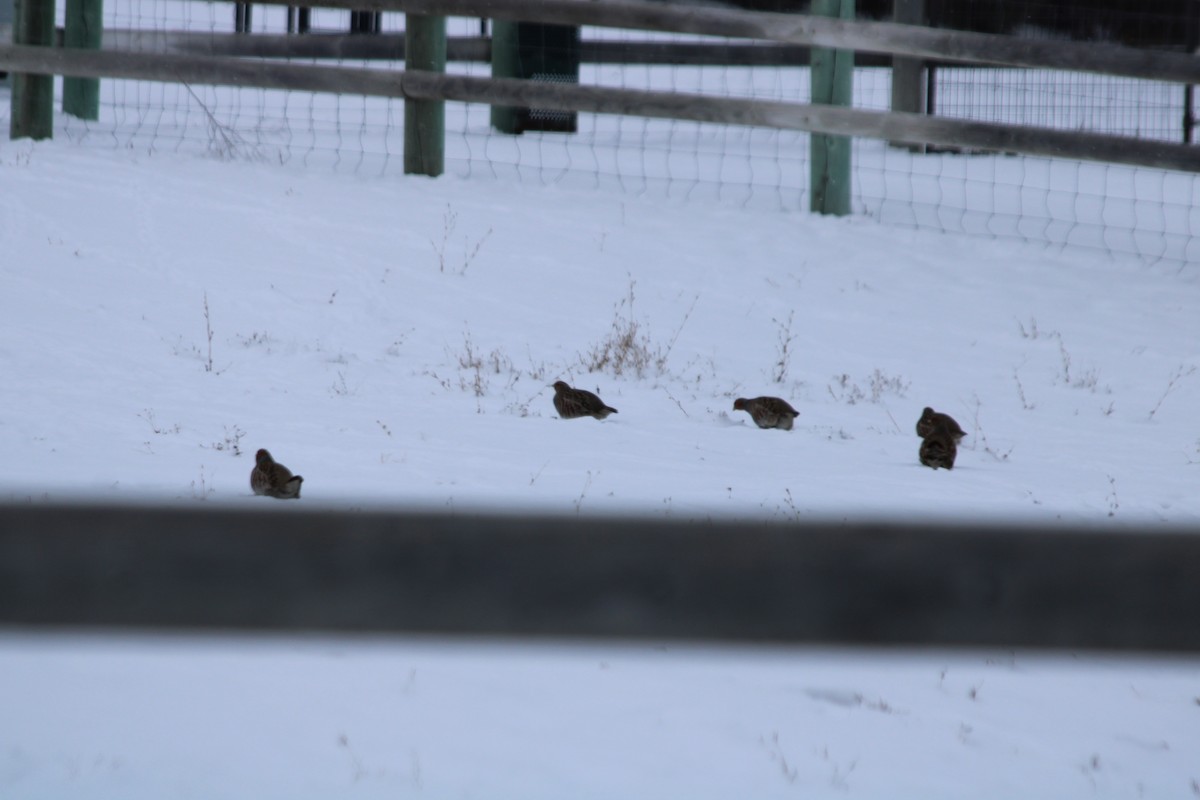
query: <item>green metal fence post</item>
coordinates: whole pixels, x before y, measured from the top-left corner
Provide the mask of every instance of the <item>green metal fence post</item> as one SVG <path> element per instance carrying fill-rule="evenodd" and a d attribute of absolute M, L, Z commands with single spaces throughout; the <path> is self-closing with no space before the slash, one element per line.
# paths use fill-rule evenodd
<path fill-rule="evenodd" d="M 50 75 L 36 75 L 25 73 L 14 73 L 12 80 L 10 138 L 48 139 L 53 136 L 53 95 L 54 77 Z M 55 0 L 16 0 L 14 10 L 13 44 L 25 45 L 52 46 L 54 42 L 55 28 Z"/>
<path fill-rule="evenodd" d="M 557 83 L 579 83 L 581 54 L 580 29 L 576 26 L 495 20 L 493 25 L 492 48 L 492 77 L 497 78 L 512 78 Z M 573 133 L 578 130 L 578 114 L 573 112 L 494 105 L 491 112 L 491 124 L 501 133 L 519 134 L 529 131 L 547 131 Z"/>
<path fill-rule="evenodd" d="M 405 100 L 404 170 L 406 174 L 439 175 L 444 171 L 444 101 Z M 406 18 L 406 69 L 430 72 L 444 73 L 446 62 L 446 17 L 408 14 Z"/>
<path fill-rule="evenodd" d="M 9 27 L 11 31 L 13 20 L 13 0 L 0 0 L 0 28 Z M 9 81 L 7 72 L 0 70 L 0 86 L 9 86 Z M 0 43 L 8 43 L 1 38 Z M 11 40 L 11 34 L 8 38 Z"/>
<path fill-rule="evenodd" d="M 101 46 L 103 9 L 103 0 L 66 0 L 64 43 L 66 47 L 98 50 Z M 99 116 L 99 79 L 63 77 L 63 111 L 86 120 L 97 120 Z"/>
<path fill-rule="evenodd" d="M 521 75 L 518 22 L 496 19 L 492 23 L 491 52 L 492 78 L 517 78 Z M 522 110 L 512 106 L 491 105 L 490 120 L 493 127 L 502 133 L 515 134 L 523 132 L 520 122 Z"/>
<path fill-rule="evenodd" d="M 811 171 L 810 176 L 811 210 L 822 214 L 848 215 L 850 211 L 851 137 L 813 134 L 811 138 Z M 811 52 L 811 86 L 813 103 L 846 106 L 852 105 L 853 51 L 813 48 Z M 811 14 L 850 20 L 854 18 L 855 0 L 812 0 Z"/>

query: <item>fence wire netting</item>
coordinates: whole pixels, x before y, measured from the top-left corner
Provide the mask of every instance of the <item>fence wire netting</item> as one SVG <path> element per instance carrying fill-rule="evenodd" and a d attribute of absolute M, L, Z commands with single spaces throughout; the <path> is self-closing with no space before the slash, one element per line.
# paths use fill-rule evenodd
<path fill-rule="evenodd" d="M 860 138 L 853 143 L 853 210 L 882 222 L 1085 250 L 1181 266 L 1200 259 L 1200 181 L 1186 173 L 998 153 L 916 151 Z M 803 212 L 809 205 L 809 134 L 795 131 L 580 113 L 573 133 L 528 131 L 516 136 L 497 131 L 487 105 L 446 103 L 446 173 L 466 178 L 587 187 L 663 198 L 667 202 L 712 202 L 763 211 Z M 403 174 L 404 102 L 369 97 L 104 79 L 98 121 L 59 116 L 56 135 L 82 145 L 276 163 L 398 177 Z M 1180 141 L 1188 93 L 1177 84 L 1037 70 L 936 66 L 929 81 L 931 111 L 948 116 Z M 580 84 L 804 103 L 811 97 L 807 66 L 661 63 L 653 47 L 710 44 L 745 46 L 745 41 L 586 27 L 580 33 L 584 56 L 578 75 Z M 147 46 L 162 52 L 219 51 L 237 38 L 295 32 L 297 9 L 181 0 L 119 0 L 105 4 L 106 47 Z M 854 74 L 854 106 L 888 111 L 891 101 L 891 69 L 859 65 Z M 311 9 L 310 36 L 344 34 L 365 24 L 347 11 Z M 481 19 L 449 18 L 446 30 L 451 41 L 488 43 L 494 25 Z M 403 70 L 403 60 L 293 59 L 291 62 Z M 447 72 L 490 78 L 493 66 L 483 57 L 452 58 Z M 385 36 L 404 32 L 404 14 L 382 12 L 364 26 Z M 1028 22 L 1003 32 L 1026 36 L 1065 35 Z M 8 102 L 0 103 L 0 124 L 8 125 Z M 1091 27 L 1114 39 L 1122 38 L 1098 23 Z M 1187 44 L 1157 42 L 1154 46 L 1178 49 Z M 987 28 L 968 19 L 963 29 Z"/>
<path fill-rule="evenodd" d="M 929 79 L 929 112 L 950 117 L 1117 134 L 1139 138 L 1178 142 L 1192 141 L 1192 104 L 1190 87 L 1162 82 L 1039 69 L 1014 70 L 935 65 Z M 1093 0 L 1089 2 L 1048 2 L 1044 0 L 956 3 L 945 0 L 927 0 L 926 13 L 929 23 L 942 28 L 1014 36 L 1027 40 L 1090 42 L 1169 52 L 1195 52 L 1200 31 L 1200 4 L 1187 0 L 1163 0 L 1157 3 L 1134 3 L 1121 0 Z"/>

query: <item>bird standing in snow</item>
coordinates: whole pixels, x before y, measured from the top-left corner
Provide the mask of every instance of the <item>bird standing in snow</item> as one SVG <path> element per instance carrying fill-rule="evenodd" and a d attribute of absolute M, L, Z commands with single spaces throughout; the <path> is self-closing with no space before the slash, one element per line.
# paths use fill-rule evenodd
<path fill-rule="evenodd" d="M 948 431 L 936 431 L 923 440 L 919 450 L 920 463 L 935 470 L 940 467 L 949 470 L 953 468 L 957 450 L 954 436 Z"/>
<path fill-rule="evenodd" d="M 558 381 L 553 384 L 555 395 L 553 399 L 554 406 L 561 419 L 569 419 L 588 416 L 601 420 L 613 413 L 617 413 L 616 409 L 608 406 L 595 394 L 586 390 L 573 388 L 563 381 Z"/>
<path fill-rule="evenodd" d="M 734 410 L 743 410 L 748 412 L 757 426 L 763 429 L 774 428 L 785 430 L 792 430 L 794 418 L 800 414 L 785 401 L 776 397 L 765 396 L 750 399 L 744 398 L 737 398 L 733 406 Z"/>
<path fill-rule="evenodd" d="M 931 407 L 925 407 L 916 425 L 916 434 L 924 439 L 936 432 L 943 431 L 952 437 L 954 442 L 958 443 L 966 434 L 955 420 L 947 414 L 936 412 Z"/>
<path fill-rule="evenodd" d="M 256 464 L 251 473 L 250 482 L 254 494 L 268 496 L 280 499 L 298 499 L 300 495 L 302 476 L 292 474 L 289 469 L 275 461 L 266 449 L 259 449 L 256 454 Z"/>

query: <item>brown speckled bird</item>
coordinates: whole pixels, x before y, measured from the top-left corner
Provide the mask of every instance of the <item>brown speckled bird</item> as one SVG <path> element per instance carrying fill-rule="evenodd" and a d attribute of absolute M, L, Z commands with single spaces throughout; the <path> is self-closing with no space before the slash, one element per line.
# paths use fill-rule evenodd
<path fill-rule="evenodd" d="M 734 410 L 743 410 L 748 412 L 757 426 L 764 429 L 775 428 L 786 430 L 792 430 L 794 418 L 800 414 L 784 400 L 776 397 L 765 396 L 750 399 L 744 398 L 737 398 L 733 406 Z"/>
<path fill-rule="evenodd" d="M 553 384 L 555 395 L 553 399 L 554 406 L 561 419 L 570 419 L 588 416 L 601 420 L 614 413 L 618 413 L 616 409 L 608 406 L 595 394 L 586 390 L 573 388 L 563 381 L 558 381 Z"/>
<path fill-rule="evenodd" d="M 957 450 L 954 437 L 949 431 L 937 431 L 924 438 L 919 449 L 919 457 L 921 464 L 936 469 L 940 467 L 949 470 L 953 468 Z"/>
<path fill-rule="evenodd" d="M 927 438 L 935 432 L 942 431 L 950 435 L 955 443 L 959 442 L 966 434 L 955 420 L 947 414 L 936 412 L 931 407 L 925 407 L 920 418 L 916 424 L 916 434 L 922 438 Z"/>
<path fill-rule="evenodd" d="M 289 469 L 275 461 L 266 449 L 259 449 L 256 454 L 256 464 L 251 473 L 250 482 L 254 494 L 263 495 L 280 499 L 299 499 L 303 477 L 298 475 L 293 475 Z"/>

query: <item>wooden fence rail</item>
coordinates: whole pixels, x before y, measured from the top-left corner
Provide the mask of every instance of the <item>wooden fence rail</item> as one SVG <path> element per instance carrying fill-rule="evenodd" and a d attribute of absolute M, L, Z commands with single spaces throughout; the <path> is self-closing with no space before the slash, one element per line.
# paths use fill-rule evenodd
<path fill-rule="evenodd" d="M 1200 148 L 1175 143 L 1133 140 L 1126 137 L 825 106 L 505 79 L 489 79 L 458 75 L 289 64 L 214 57 L 76 50 L 8 45 L 0 47 L 0 71 L 165 81 L 424 100 L 442 100 L 755 126 L 1013 152 L 1200 172 Z"/>
<path fill-rule="evenodd" d="M 314 511 L 271 509 L 45 506 L 0 506 L 0 626 L 194 631 L 363 632 L 538 637 L 613 637 L 802 644 L 1021 647 L 1183 653 L 1199 653 L 1200 530 L 1085 530 L 969 524 L 810 523 L 789 525 L 731 521 L 686 524 L 640 519 Z"/>
<path fill-rule="evenodd" d="M 837 20 L 798 14 L 767 13 L 620 0 L 585 2 L 578 0 L 322 0 L 321 7 L 414 13 L 451 16 L 484 17 L 568 25 L 583 25 L 749 39 L 797 45 L 869 52 L 964 63 L 1080 71 L 1189 84 L 1200 84 L 1200 60 L 1190 54 L 1138 49 L 1118 45 L 1036 40 L 883 22 Z M 288 5 L 290 0 L 262 0 L 263 4 Z"/>
<path fill-rule="evenodd" d="M 380 75 L 368 71 L 185 56 L 0 45 L 0 71 L 79 77 L 112 77 L 465 102 L 764 126 L 844 136 L 860 136 L 954 148 L 977 149 L 1195 171 L 1200 171 L 1200 157 L 1192 146 L 1107 135 L 832 107 L 578 86 L 490 80 L 409 72 Z M 856 49 L 904 56 L 1087 71 L 1200 84 L 1200 60 L 1185 54 L 1143 51 L 1119 46 L 1022 40 L 1009 37 L 927 29 L 916 26 L 704 8 L 685 8 L 625 0 L 589 3 L 572 0 L 322 0 L 322 6 L 372 11 L 383 10 L 435 15 L 465 15 L 749 38 L 793 46 Z"/>
<path fill-rule="evenodd" d="M 398 61 L 406 57 L 406 33 L 384 33 L 368 36 L 338 33 L 312 33 L 304 35 L 256 33 L 252 35 L 199 32 L 108 29 L 104 31 L 104 48 L 116 51 L 126 51 L 287 59 L 374 60 Z M 659 65 L 792 67 L 810 65 L 811 47 L 766 43 L 584 40 L 579 43 L 581 63 L 602 64 L 640 64 Z M 492 39 L 484 36 L 447 36 L 447 61 L 491 63 Z M 856 53 L 855 65 L 859 67 L 891 67 L 891 57 L 879 54 Z M 0 41 L 5 41 L 4 30 L 0 26 Z"/>

